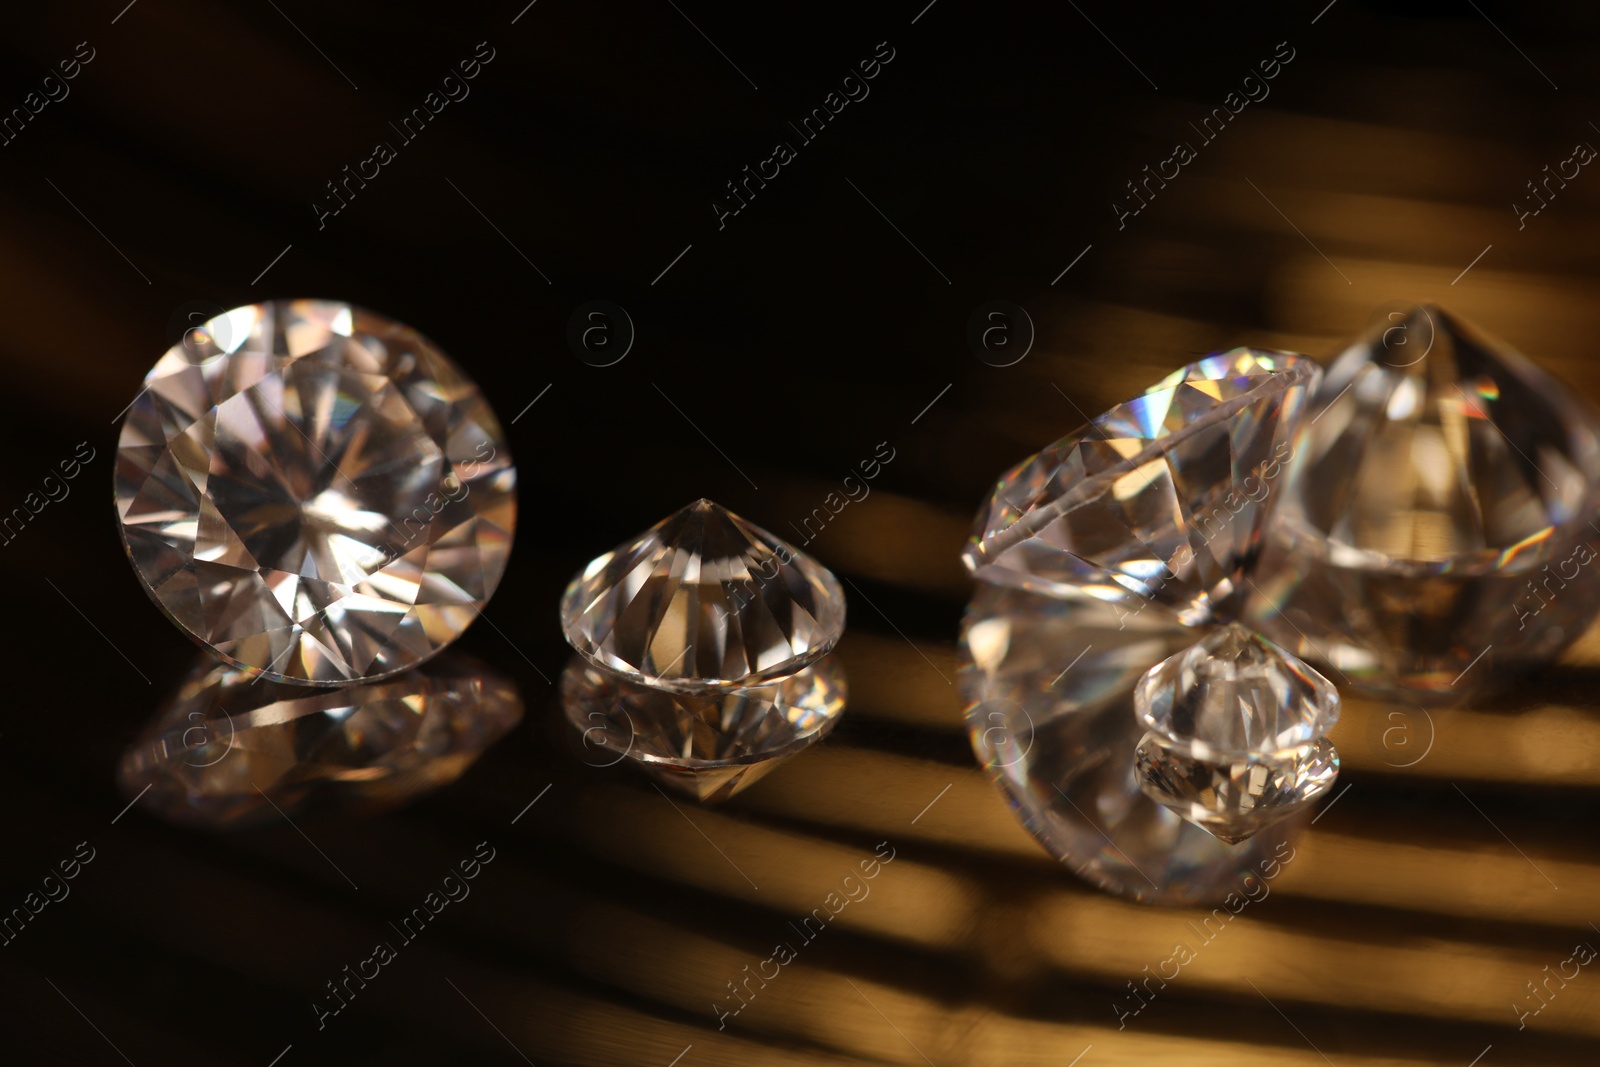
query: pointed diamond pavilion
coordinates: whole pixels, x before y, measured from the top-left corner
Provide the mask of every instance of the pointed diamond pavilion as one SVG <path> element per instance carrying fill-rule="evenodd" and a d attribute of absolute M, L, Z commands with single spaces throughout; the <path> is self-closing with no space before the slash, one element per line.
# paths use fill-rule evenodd
<path fill-rule="evenodd" d="M 1366 692 L 1451 702 L 1503 670 L 1545 663 L 1582 634 L 1600 610 L 1600 494 L 1600 419 L 1584 400 L 1510 348 L 1435 306 L 1394 313 L 1337 357 L 1308 405 L 1245 613 L 1251 624 L 1304 657 L 1331 665 Z"/>
<path fill-rule="evenodd" d="M 1238 347 L 1185 366 L 1134 399 L 1116 407 L 1002 475 L 978 520 L 962 559 L 977 578 L 1059 596 L 1086 595 L 1136 611 L 1152 601 L 1172 610 L 1184 623 L 1199 624 L 1215 618 L 1219 604 L 1237 593 L 1244 568 L 1257 552 L 1268 498 L 1272 495 L 1308 390 L 1320 374 L 1314 361 L 1288 353 Z"/>
<path fill-rule="evenodd" d="M 771 534 L 704 498 L 669 516 L 633 542 L 597 558 L 565 589 L 560 612 L 568 641 L 586 658 L 637 683 L 686 691 L 758 685 L 791 675 L 825 655 L 838 641 L 845 622 L 845 598 L 837 580 L 824 567 Z"/>
<path fill-rule="evenodd" d="M 424 336 L 392 319 L 337 301 L 300 300 L 246 305 L 213 319 L 168 351 L 150 372 L 121 429 L 115 478 L 120 530 L 134 568 L 152 598 L 179 627 L 234 665 L 279 680 L 324 686 L 383 677 L 420 664 L 462 633 L 490 597 L 507 563 L 515 517 L 515 470 L 497 419 L 474 383 Z"/>

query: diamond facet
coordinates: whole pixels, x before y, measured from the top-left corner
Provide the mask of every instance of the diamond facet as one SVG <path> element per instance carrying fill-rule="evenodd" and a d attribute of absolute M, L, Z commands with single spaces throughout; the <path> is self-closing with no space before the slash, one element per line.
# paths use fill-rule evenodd
<path fill-rule="evenodd" d="M 1136 753 L 1137 770 L 1144 793 L 1225 841 L 1238 842 L 1297 811 L 1331 787 L 1339 767 L 1337 753 L 1323 736 L 1337 722 L 1341 702 L 1332 684 L 1300 660 L 1242 625 L 1229 624 L 1152 668 L 1135 686 L 1134 704 L 1140 723 L 1148 729 Z"/>
<path fill-rule="evenodd" d="M 118 777 L 124 792 L 170 821 L 210 825 L 239 825 L 314 806 L 356 813 L 392 807 L 456 780 L 487 748 L 517 725 L 523 710 L 513 682 L 458 654 L 448 654 L 419 669 L 379 681 L 334 689 L 270 682 L 207 657 L 190 673 L 123 756 Z"/>
<path fill-rule="evenodd" d="M 1139 611 L 1147 602 L 1162 605 L 1188 625 L 1214 619 L 1221 603 L 1237 593 L 1244 568 L 1257 552 L 1265 509 L 1306 393 L 1320 373 L 1312 360 L 1286 353 L 1237 347 L 1179 369 L 1139 397 L 1118 406 L 1004 474 L 979 518 L 963 559 L 977 578 L 1060 596 L 1088 596 Z"/>
<path fill-rule="evenodd" d="M 500 426 L 475 384 L 426 338 L 395 320 L 337 301 L 299 300 L 239 307 L 191 332 L 154 366 L 125 420 L 119 443 L 115 493 L 121 530 L 134 569 L 157 604 L 186 632 L 236 666 L 279 679 L 323 686 L 388 676 L 426 660 L 464 631 L 491 596 L 505 568 L 513 531 L 515 472 Z"/>
<path fill-rule="evenodd" d="M 1333 362 L 1302 423 L 1255 580 L 1260 592 L 1246 608 L 1247 621 L 1300 654 L 1331 665 L 1355 685 L 1370 692 L 1453 700 L 1498 669 L 1545 662 L 1579 636 L 1600 610 L 1600 567 L 1590 565 L 1600 546 L 1600 421 L 1579 399 L 1512 350 L 1435 307 L 1393 314 Z"/>
<path fill-rule="evenodd" d="M 723 800 L 745 789 L 794 754 L 827 735 L 843 710 L 846 693 L 844 675 L 836 656 L 829 655 L 789 677 L 766 685 L 684 692 L 636 684 L 575 655 L 562 680 L 563 703 L 570 725 L 581 734 L 590 764 L 608 765 L 629 757 L 661 783 L 706 803 Z"/>
<path fill-rule="evenodd" d="M 845 598 L 838 582 L 826 568 L 773 535 L 704 498 L 676 512 L 632 542 L 597 558 L 568 585 L 561 602 L 562 623 L 569 643 L 588 659 L 637 683 L 683 690 L 758 685 L 786 677 L 821 658 L 836 644 L 845 624 Z"/>

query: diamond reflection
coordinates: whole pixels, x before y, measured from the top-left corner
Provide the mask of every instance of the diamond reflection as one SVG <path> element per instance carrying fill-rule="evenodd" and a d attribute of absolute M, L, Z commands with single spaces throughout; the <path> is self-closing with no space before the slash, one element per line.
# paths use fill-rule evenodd
<path fill-rule="evenodd" d="M 1132 710 L 1135 684 L 1148 669 L 1194 643 L 1198 634 L 1153 606 L 1135 614 L 1090 600 L 1066 600 L 980 582 L 963 624 L 961 685 L 968 703 L 967 720 L 974 751 L 1025 827 L 1063 864 L 1095 887 L 1137 900 L 1167 904 L 1190 904 L 1220 900 L 1284 840 L 1297 820 L 1272 825 L 1241 845 L 1228 845 L 1145 795 L 1136 774 L 1135 751 L 1145 730 Z"/>
<path fill-rule="evenodd" d="M 844 672 L 836 655 L 829 655 L 789 677 L 767 684 L 719 690 L 675 691 L 640 684 L 574 655 L 562 677 L 562 700 L 568 722 L 581 736 L 585 763 L 608 766 L 628 758 L 662 784 L 703 802 L 718 802 L 738 793 L 830 732 L 843 710 L 846 694 Z"/>
<path fill-rule="evenodd" d="M 169 821 L 212 826 L 242 825 L 312 808 L 364 813 L 396 806 L 454 781 L 491 745 L 519 723 L 523 707 L 514 682 L 459 653 L 445 653 L 420 668 L 375 682 L 332 690 L 268 681 L 206 656 L 182 682 L 136 740 L 123 752 L 118 781 L 125 794 Z"/>

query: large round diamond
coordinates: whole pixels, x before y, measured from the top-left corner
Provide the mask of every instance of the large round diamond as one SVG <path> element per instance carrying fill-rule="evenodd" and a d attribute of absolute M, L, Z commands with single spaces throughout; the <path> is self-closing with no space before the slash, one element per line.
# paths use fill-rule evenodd
<path fill-rule="evenodd" d="M 157 604 L 184 630 L 232 663 L 276 679 L 325 686 L 381 677 L 415 666 L 457 638 L 487 602 L 504 571 L 515 524 L 515 471 L 500 426 L 475 384 L 424 336 L 392 319 L 338 301 L 300 300 L 238 307 L 191 331 L 152 368 L 121 429 L 115 493 L 122 534 L 135 570 Z"/>

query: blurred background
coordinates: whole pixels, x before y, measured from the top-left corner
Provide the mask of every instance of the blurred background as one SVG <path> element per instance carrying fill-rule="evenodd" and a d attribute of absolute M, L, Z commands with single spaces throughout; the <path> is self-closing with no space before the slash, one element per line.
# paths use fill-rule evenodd
<path fill-rule="evenodd" d="M 0 758 L 0 910 L 9 911 L 85 841 L 94 860 L 0 951 L 7 1063 L 510 1063 L 623 1065 L 1032 1064 L 1592 1064 L 1600 1031 L 1600 976 L 1548 981 L 1584 942 L 1600 945 L 1600 722 L 1594 697 L 1600 635 L 1580 640 L 1558 667 L 1470 707 L 1432 714 L 1352 701 L 1337 734 L 1350 788 L 1306 836 L 1272 888 L 1125 1026 L 1113 1008 L 1205 913 L 1126 904 L 1080 884 L 1027 836 L 973 762 L 960 715 L 954 636 L 969 589 L 956 557 L 976 507 L 1001 469 L 1201 353 L 1245 343 L 1329 355 L 1393 300 L 1435 300 L 1507 341 L 1594 400 L 1600 181 L 1585 170 L 1536 203 L 1528 187 L 1600 136 L 1593 57 L 1600 14 L 1578 5 L 1490 3 L 971 4 L 959 0 L 759 8 L 693 2 L 412 4 L 113 0 L 8 11 L 0 53 L 0 353 L 7 380 L 0 511 L 17 506 L 83 441 L 94 451 L 77 481 L 0 549 L 11 606 Z M 169 828 L 116 790 L 117 757 L 197 656 L 141 591 L 118 543 L 110 491 L 118 415 L 195 313 L 292 295 L 346 298 L 415 324 L 475 375 L 507 425 L 521 474 L 521 521 L 509 573 L 487 615 L 458 646 L 518 678 L 527 719 L 453 787 L 376 820 L 321 819 L 224 834 Z M 692 499 L 707 495 L 785 537 L 862 461 L 893 451 L 878 478 L 806 546 L 851 583 L 850 708 L 834 736 L 721 808 L 673 807 L 628 767 L 584 767 L 561 740 L 551 686 L 565 660 L 555 600 L 578 567 Z M 321 1030 L 311 1003 L 484 840 L 496 853 L 473 887 Z M 719 1027 L 731 991 L 882 842 L 895 854 L 870 891 Z M 975 311 L 1007 302 L 1005 350 L 968 343 Z M 574 314 L 608 300 L 604 351 L 571 341 Z M 1177 177 L 1133 190 L 1180 142 L 1194 150 Z"/>

